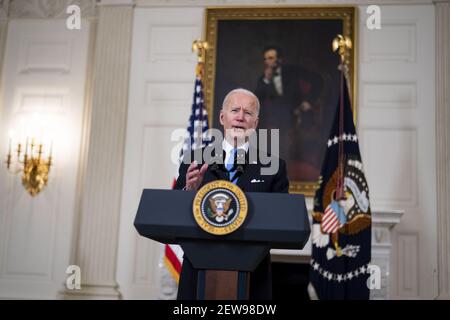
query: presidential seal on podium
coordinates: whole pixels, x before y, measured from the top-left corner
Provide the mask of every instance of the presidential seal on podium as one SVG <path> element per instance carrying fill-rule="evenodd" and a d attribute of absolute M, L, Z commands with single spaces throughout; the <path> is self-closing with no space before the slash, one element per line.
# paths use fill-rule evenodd
<path fill-rule="evenodd" d="M 216 235 L 224 235 L 232 233 L 242 225 L 247 215 L 248 205 L 244 192 L 236 185 L 226 180 L 217 180 L 204 185 L 197 193 L 193 202 L 193 215 L 198 225 L 206 232 Z"/>

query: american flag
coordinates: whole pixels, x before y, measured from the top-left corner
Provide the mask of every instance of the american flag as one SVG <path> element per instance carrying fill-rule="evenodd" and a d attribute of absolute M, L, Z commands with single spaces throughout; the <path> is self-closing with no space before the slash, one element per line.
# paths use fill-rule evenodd
<path fill-rule="evenodd" d="M 206 146 L 210 139 L 210 137 L 207 132 L 208 128 L 208 117 L 206 109 L 204 105 L 203 85 L 200 77 L 196 77 L 192 107 L 192 111 L 189 119 L 187 131 L 188 133 L 184 142 L 183 147 L 180 153 L 180 164 L 182 160 L 185 152 Z"/>
<path fill-rule="evenodd" d="M 181 152 L 180 151 L 179 164 L 180 164 L 186 152 L 190 152 L 192 150 L 206 146 L 210 142 L 210 137 L 208 131 L 208 118 L 206 109 L 204 105 L 203 85 L 200 76 L 197 76 L 195 83 L 192 107 L 192 109 L 188 124 L 186 136 Z M 182 262 L 183 252 L 180 246 L 170 244 L 165 245 L 164 264 L 177 282 L 178 283 L 180 275 Z M 175 176 L 172 187 L 174 187 L 178 176 Z"/>
<path fill-rule="evenodd" d="M 336 232 L 339 228 L 340 227 L 340 223 L 338 219 L 338 215 L 337 210 L 339 210 L 340 209 L 335 207 L 337 203 L 336 202 L 332 202 L 326 209 L 322 218 L 321 226 L 324 233 L 332 233 Z"/>
<path fill-rule="evenodd" d="M 314 202 L 312 229 L 317 231 L 313 234 L 310 275 L 310 284 L 308 288 L 311 298 L 317 298 L 322 300 L 333 299 L 369 299 L 370 294 L 367 282 L 369 276 L 367 272 L 371 259 L 371 213 L 369 201 L 369 191 L 362 164 L 357 135 L 354 125 L 349 93 L 346 80 L 341 72 L 341 84 L 340 97 L 336 102 L 335 116 L 326 146 L 325 158 L 322 165 L 319 187 L 316 191 Z"/>

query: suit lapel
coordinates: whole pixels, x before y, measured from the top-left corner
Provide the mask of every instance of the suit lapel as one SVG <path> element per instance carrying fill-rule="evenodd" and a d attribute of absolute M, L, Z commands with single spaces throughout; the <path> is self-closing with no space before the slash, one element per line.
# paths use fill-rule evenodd
<path fill-rule="evenodd" d="M 251 179 L 259 174 L 258 173 L 258 172 L 261 166 L 260 164 L 250 164 L 248 165 L 247 165 L 243 173 L 239 178 L 237 182 L 237 186 L 238 186 L 245 191 L 249 184 Z"/>
<path fill-rule="evenodd" d="M 250 161 L 249 156 L 250 152 L 256 152 L 257 155 L 259 155 L 257 150 L 258 149 L 252 148 L 247 152 L 246 157 L 246 162 L 247 164 L 243 173 L 239 178 L 237 182 L 238 186 L 245 191 L 245 190 L 249 185 L 252 178 L 253 178 L 260 175 L 258 173 L 261 167 L 261 165 L 259 161 L 259 156 L 257 158 L 257 163 L 250 163 Z"/>

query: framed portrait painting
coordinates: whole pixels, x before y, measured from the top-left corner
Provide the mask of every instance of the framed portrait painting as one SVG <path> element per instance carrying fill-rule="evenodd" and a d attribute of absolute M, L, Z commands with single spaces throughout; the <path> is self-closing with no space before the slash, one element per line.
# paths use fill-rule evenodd
<path fill-rule="evenodd" d="M 339 55 L 332 50 L 332 41 L 339 34 L 350 38 L 355 49 L 355 7 L 247 7 L 207 8 L 205 15 L 205 39 L 210 46 L 206 54 L 204 82 L 206 104 L 209 114 L 209 121 L 212 127 L 219 128 L 219 113 L 226 93 L 235 88 L 244 88 L 254 92 L 258 97 L 260 102 L 259 129 L 279 129 L 279 156 L 286 160 L 291 193 L 300 193 L 310 196 L 314 195 L 326 149 L 326 145 L 337 106 L 340 84 Z M 351 49 L 345 57 L 348 67 L 348 76 L 351 100 L 355 102 L 355 54 Z"/>

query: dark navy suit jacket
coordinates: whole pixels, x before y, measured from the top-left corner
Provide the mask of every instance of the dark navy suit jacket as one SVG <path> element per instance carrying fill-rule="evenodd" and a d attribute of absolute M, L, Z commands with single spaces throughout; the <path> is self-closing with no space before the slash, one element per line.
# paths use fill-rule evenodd
<path fill-rule="evenodd" d="M 270 166 L 270 164 L 264 165 L 261 164 L 258 157 L 256 163 L 249 163 L 249 152 L 246 153 L 246 164 L 241 167 L 244 170 L 237 173 L 239 176 L 237 184 L 244 192 L 265 192 L 288 193 L 289 186 L 289 182 L 287 177 L 286 164 L 284 160 L 278 158 L 274 158 L 275 161 L 279 161 L 279 167 L 277 173 L 273 175 L 261 175 L 261 168 Z M 272 278 L 270 262 L 270 254 L 268 254 L 258 266 L 250 275 L 250 288 L 249 297 L 251 300 L 268 299 L 272 299 Z M 198 271 L 186 257 L 184 257 L 180 278 L 177 298 L 180 300 L 187 300 L 196 299 L 197 295 L 197 281 Z M 229 180 L 228 173 L 223 164 L 210 164 L 204 176 L 204 178 L 200 187 L 212 181 L 219 180 Z M 189 163 L 182 163 L 179 169 L 179 176 L 176 183 L 175 189 L 183 189 L 185 186 L 185 178 Z M 262 181 L 257 183 L 251 183 L 253 179 Z M 225 151 L 222 158 L 225 159 Z M 252 151 L 257 152 L 253 148 Z M 191 158 L 194 159 L 193 154 Z"/>

